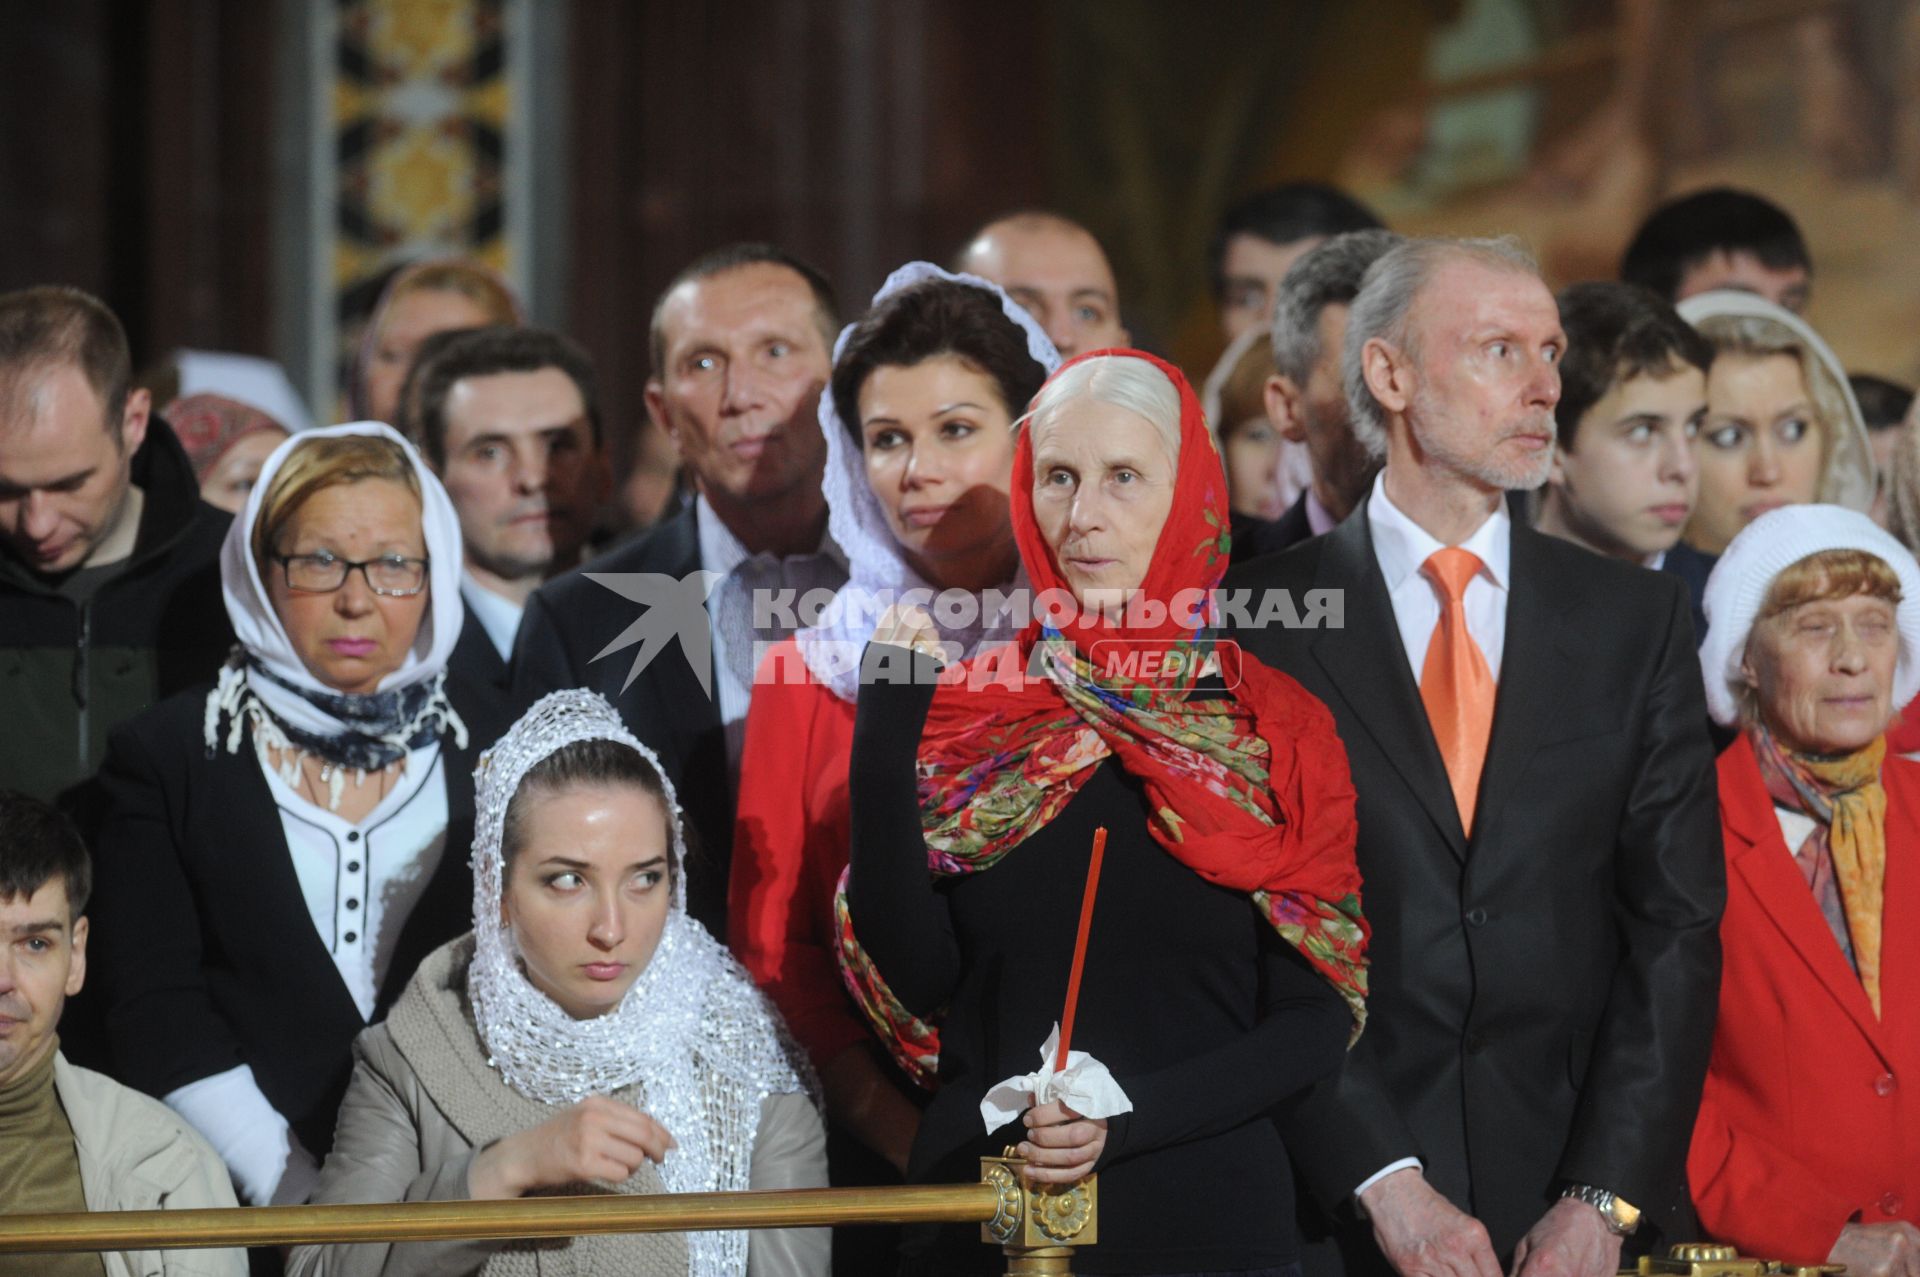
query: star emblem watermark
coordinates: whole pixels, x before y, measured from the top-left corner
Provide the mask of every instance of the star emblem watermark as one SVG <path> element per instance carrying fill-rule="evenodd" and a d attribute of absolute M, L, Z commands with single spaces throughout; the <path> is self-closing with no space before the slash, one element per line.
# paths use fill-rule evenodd
<path fill-rule="evenodd" d="M 586 578 L 643 607 L 641 614 L 590 660 L 596 661 L 629 647 L 638 646 L 621 690 L 624 694 L 644 669 L 678 637 L 687 661 L 707 696 L 712 697 L 712 636 L 706 601 L 726 574 L 699 568 L 679 579 L 667 573 L 586 573 Z"/>

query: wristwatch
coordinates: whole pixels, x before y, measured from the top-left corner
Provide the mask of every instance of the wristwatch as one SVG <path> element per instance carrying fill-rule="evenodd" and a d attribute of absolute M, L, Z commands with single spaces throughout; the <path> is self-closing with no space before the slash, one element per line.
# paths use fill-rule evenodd
<path fill-rule="evenodd" d="M 1642 1216 L 1640 1210 L 1610 1191 L 1583 1184 L 1568 1184 L 1562 1192 L 1562 1197 L 1576 1199 L 1593 1207 L 1598 1211 L 1609 1230 L 1617 1236 L 1628 1236 L 1635 1232 Z"/>

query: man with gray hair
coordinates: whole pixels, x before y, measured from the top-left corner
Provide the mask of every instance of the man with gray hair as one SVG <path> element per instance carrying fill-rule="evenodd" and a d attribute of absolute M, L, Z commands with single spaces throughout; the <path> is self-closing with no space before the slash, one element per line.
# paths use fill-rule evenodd
<path fill-rule="evenodd" d="M 1245 536 L 1235 533 L 1234 562 L 1280 551 L 1331 530 L 1358 506 L 1381 463 L 1354 436 L 1340 362 L 1349 309 L 1370 266 L 1402 238 L 1389 231 L 1371 228 L 1338 235 L 1305 252 L 1288 271 L 1276 291 L 1270 341 L 1275 372 L 1268 378 L 1263 395 L 1268 422 L 1285 440 L 1306 446 L 1312 480 L 1292 505 L 1273 523 L 1247 522 Z"/>
<path fill-rule="evenodd" d="M 1511 520 L 1505 493 L 1540 486 L 1551 464 L 1563 336 L 1556 306 L 1528 255 L 1511 241 L 1406 240 L 1375 261 L 1350 309 L 1342 356 L 1355 432 L 1385 464 L 1358 513 L 1327 535 L 1236 570 L 1228 586 L 1343 597 L 1341 628 L 1241 630 L 1242 645 L 1322 698 L 1336 716 L 1358 791 L 1359 859 L 1373 934 L 1369 1025 L 1340 1074 L 1290 1105 L 1281 1126 L 1303 1182 L 1328 1212 L 1335 1241 L 1305 1255 L 1308 1273 L 1394 1271 L 1413 1277 L 1606 1277 L 1618 1269 L 1624 1236 L 1682 1241 L 1690 1236 L 1682 1168 L 1711 1043 L 1719 970 L 1717 927 L 1725 892 L 1713 766 L 1687 600 L 1679 581 L 1600 557 Z"/>

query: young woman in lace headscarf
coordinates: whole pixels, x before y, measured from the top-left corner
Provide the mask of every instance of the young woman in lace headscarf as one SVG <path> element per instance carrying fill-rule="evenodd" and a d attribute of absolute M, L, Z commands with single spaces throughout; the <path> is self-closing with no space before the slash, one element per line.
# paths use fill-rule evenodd
<path fill-rule="evenodd" d="M 657 759 L 624 728 L 616 711 L 595 693 L 570 689 L 543 697 L 480 761 L 474 859 L 473 931 L 430 954 L 384 1024 L 368 1030 L 355 1045 L 356 1065 L 315 1202 L 385 1202 L 518 1197 L 538 1193 L 675 1193 L 825 1186 L 824 1132 L 809 1092 L 812 1077 L 763 998 L 723 947 L 684 912 L 682 815 Z M 823 1274 L 828 1264 L 824 1230 L 587 1235 L 558 1242 L 472 1241 L 295 1248 L 291 1274 L 530 1274 L 560 1271 L 591 1277 Z"/>
<path fill-rule="evenodd" d="M 860 654 L 887 602 L 914 589 L 942 619 L 942 636 L 960 657 L 1012 637 L 1011 624 L 986 591 L 1009 592 L 1024 583 L 1008 512 L 1015 420 L 1059 359 L 1040 327 L 995 285 L 915 262 L 896 271 L 874 298 L 870 313 L 840 336 L 829 392 L 818 411 L 829 451 L 824 480 L 834 540 L 847 552 L 850 578 L 816 626 L 771 649 L 761 669 L 747 726 L 732 863 L 729 941 L 746 966 L 773 998 L 821 1073 L 830 1117 L 877 1157 L 873 1166 L 837 1168 L 869 1183 L 888 1178 L 882 1157 L 900 1174 L 918 1117 L 843 987 L 835 966 L 831 898 L 848 859 L 849 815 L 846 786 Z M 845 1243 L 864 1247 L 876 1234 L 865 1229 Z"/>
<path fill-rule="evenodd" d="M 247 1201 L 302 1200 L 329 1144 L 354 1036 L 384 1013 L 422 956 L 463 929 L 470 884 L 463 857 L 472 823 L 472 758 L 508 721 L 493 691 L 446 674 L 462 623 L 460 530 L 450 500 L 413 448 L 383 424 L 359 423 L 300 433 L 271 454 L 222 548 L 223 597 L 238 645 L 215 682 L 164 701 L 114 734 L 100 776 L 107 807 L 96 841 L 95 960 L 118 1077 L 168 1101 L 220 1151 Z"/>

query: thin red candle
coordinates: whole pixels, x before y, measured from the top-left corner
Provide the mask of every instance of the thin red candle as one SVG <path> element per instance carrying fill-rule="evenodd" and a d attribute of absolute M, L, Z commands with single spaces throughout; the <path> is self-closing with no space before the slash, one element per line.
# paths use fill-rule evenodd
<path fill-rule="evenodd" d="M 1067 1061 L 1088 941 L 1091 920 L 1108 832 L 1105 827 L 1097 827 L 1084 891 L 1063 1014 L 1055 1066 L 1056 1071 L 1064 1069 Z"/>

